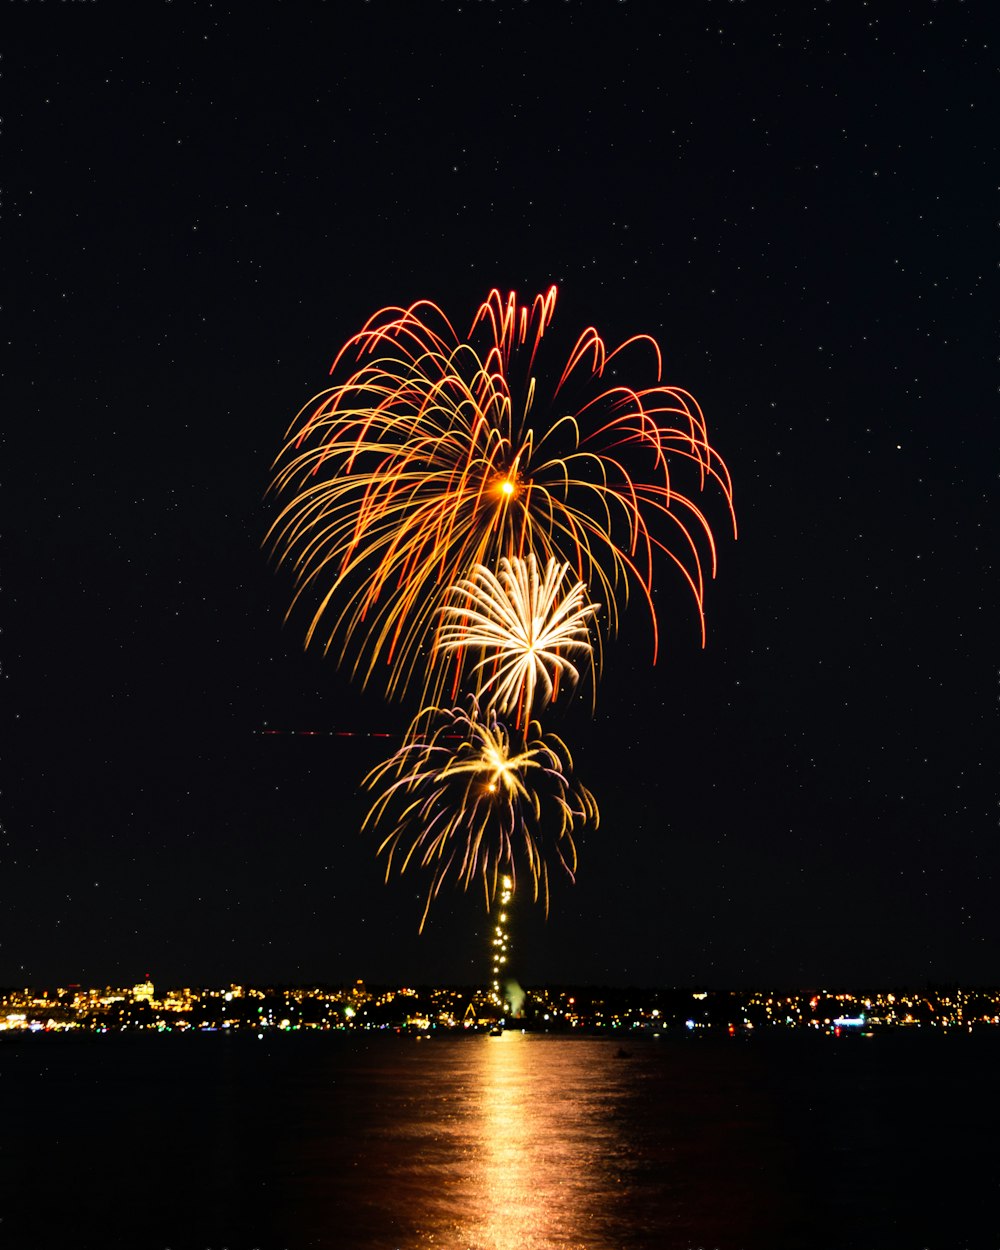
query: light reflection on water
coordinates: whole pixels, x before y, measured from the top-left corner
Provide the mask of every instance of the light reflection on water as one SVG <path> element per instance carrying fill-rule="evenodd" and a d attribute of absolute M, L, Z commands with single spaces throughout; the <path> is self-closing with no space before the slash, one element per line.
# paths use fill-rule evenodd
<path fill-rule="evenodd" d="M 984 1037 L 889 1036 L 866 1042 L 815 1036 L 707 1041 L 627 1038 L 631 1058 L 618 1058 L 618 1039 L 528 1035 L 439 1037 L 425 1041 L 385 1034 L 248 1037 L 37 1038 L 0 1048 L 0 1085 L 8 1131 L 0 1140 L 0 1242 L 124 1250 L 498 1250 L 917 1250 L 924 1246 L 996 1249 L 998 1153 L 993 1112 L 1000 1106 L 1000 1065 L 992 1032 Z"/>
<path fill-rule="evenodd" d="M 501 1250 L 528 1244 L 536 1229 L 549 1223 L 550 1199 L 543 1190 L 531 1185 L 531 1160 L 540 1137 L 537 1120 L 538 1103 L 526 1095 L 531 1075 L 523 1036 L 516 1033 L 500 1039 L 486 1039 L 491 1043 L 482 1052 L 482 1079 L 477 1110 L 481 1126 L 481 1148 L 478 1152 L 478 1182 L 475 1186 L 481 1206 L 470 1211 L 477 1223 L 473 1232 L 462 1240 L 487 1244 Z"/>
<path fill-rule="evenodd" d="M 580 1184 L 581 1177 L 593 1178 L 595 1170 L 604 1171 L 598 1152 L 608 1133 L 599 1113 L 609 1090 L 595 1090 L 588 1081 L 584 1053 L 578 1048 L 563 1047 L 559 1064 L 554 1051 L 541 1063 L 543 1048 L 516 1031 L 476 1049 L 480 1072 L 472 1109 L 480 1130 L 478 1148 L 473 1149 L 468 1191 L 463 1197 L 468 1215 L 460 1240 L 477 1250 L 528 1250 L 533 1247 L 584 1245 L 581 1230 L 594 1225 L 597 1213 L 586 1209 L 593 1183 Z"/>
<path fill-rule="evenodd" d="M 582 1247 L 593 1250 L 624 1244 L 613 1237 L 617 1154 L 615 1139 L 624 1103 L 629 1099 L 632 1071 L 607 1043 L 583 1040 L 569 1043 L 509 1031 L 502 1039 L 482 1036 L 425 1044 L 401 1086 L 409 1088 L 395 1106 L 381 1105 L 385 1118 L 376 1131 L 385 1172 L 379 1205 L 399 1230 L 398 1246 L 441 1246 L 463 1250 L 533 1250 L 544 1247 Z"/>
<path fill-rule="evenodd" d="M 715 1234 L 714 1246 L 725 1244 L 734 1219 L 744 1234 L 780 1223 L 773 1208 L 761 1210 L 761 1192 L 780 1202 L 781 1184 L 768 1171 L 766 1149 L 748 1163 L 754 1147 L 738 1124 L 732 1129 L 730 1101 L 718 1086 L 692 1090 L 690 1063 L 680 1073 L 659 1044 L 638 1042 L 633 1057 L 622 1058 L 611 1041 L 546 1037 L 509 1032 L 501 1038 L 477 1036 L 375 1047 L 381 1058 L 353 1076 L 350 1147 L 344 1147 L 345 1090 L 340 1088 L 324 1140 L 313 1141 L 311 1200 L 303 1203 L 302 1170 L 307 1143 L 298 1142 L 295 1161 L 297 1204 L 289 1222 L 313 1244 L 326 1244 L 333 1224 L 344 1232 L 341 1244 L 383 1250 L 620 1250 L 624 1247 L 694 1247 Z"/>

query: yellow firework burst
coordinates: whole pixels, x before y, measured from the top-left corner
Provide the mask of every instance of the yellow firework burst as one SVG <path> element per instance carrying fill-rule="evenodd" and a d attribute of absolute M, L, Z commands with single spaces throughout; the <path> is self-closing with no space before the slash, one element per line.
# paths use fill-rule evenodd
<path fill-rule="evenodd" d="M 422 930 L 431 902 L 449 876 L 467 888 L 477 877 L 483 883 L 488 907 L 506 873 L 515 881 L 518 861 L 531 875 L 536 901 L 541 892 L 548 910 L 550 862 L 559 864 L 572 879 L 576 867 L 575 828 L 599 822 L 597 804 L 587 789 L 572 780 L 572 761 L 563 741 L 532 723 L 515 740 L 490 708 L 483 711 L 473 698 L 468 709 L 427 707 L 418 715 L 402 748 L 368 775 L 365 785 L 380 792 L 362 827 L 390 827 L 378 850 L 387 855 L 386 880 L 396 865 L 402 873 L 414 862 L 432 874 L 421 926 Z"/>

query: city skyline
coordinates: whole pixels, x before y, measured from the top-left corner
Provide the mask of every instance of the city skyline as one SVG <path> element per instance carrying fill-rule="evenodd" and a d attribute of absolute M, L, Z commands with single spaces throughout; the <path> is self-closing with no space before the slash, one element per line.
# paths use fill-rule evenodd
<path fill-rule="evenodd" d="M 884 1030 L 929 1029 L 966 1032 L 1000 1026 L 1000 987 L 879 988 L 858 991 L 831 987 L 795 992 L 774 990 L 738 991 L 711 989 L 589 987 L 585 986 L 524 988 L 509 981 L 498 994 L 496 986 L 367 986 L 362 980 L 347 986 L 268 986 L 176 987 L 158 995 L 149 978 L 130 987 L 59 987 L 50 991 L 0 989 L 0 1034 L 93 1032 L 113 1035 L 125 1032 L 250 1032 L 262 1040 L 267 1034 L 306 1031 L 466 1032 L 501 1027 L 546 1032 L 668 1036 L 723 1034 L 749 1037 L 757 1031 L 800 1030 L 867 1035 Z"/>

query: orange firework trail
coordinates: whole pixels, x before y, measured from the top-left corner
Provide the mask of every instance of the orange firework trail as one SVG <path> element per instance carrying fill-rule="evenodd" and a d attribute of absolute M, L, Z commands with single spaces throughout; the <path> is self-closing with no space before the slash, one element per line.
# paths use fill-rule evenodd
<path fill-rule="evenodd" d="M 674 474 L 686 470 L 699 492 L 710 480 L 720 488 L 732 516 L 732 488 L 726 466 L 710 445 L 702 412 L 691 394 L 662 382 L 662 356 L 654 339 L 640 334 L 610 352 L 594 328 L 583 331 L 551 386 L 539 383 L 545 337 L 555 313 L 555 287 L 526 306 L 493 290 L 475 314 L 468 336 L 460 338 L 441 309 L 428 301 L 378 311 L 340 351 L 330 372 L 350 375 L 309 401 L 292 424 L 272 484 L 282 504 L 267 538 L 279 561 L 293 568 L 296 588 L 291 612 L 300 601 L 312 604 L 306 639 L 336 650 L 341 661 L 353 647 L 352 669 L 367 682 L 377 673 L 389 696 L 400 695 L 416 680 L 429 698 L 444 687 L 434 639 L 437 614 L 449 589 L 479 565 L 495 568 L 501 557 L 564 561 L 603 603 L 612 631 L 618 623 L 617 591 L 639 590 L 652 620 L 655 658 L 659 633 L 652 595 L 652 572 L 658 552 L 677 568 L 693 594 L 704 640 L 704 577 L 715 572 L 715 543 L 707 518 L 691 497 L 674 489 Z M 635 353 L 644 353 L 653 378 L 639 388 L 610 380 Z M 625 462 L 642 458 L 646 468 L 636 477 Z M 452 690 L 460 685 L 460 658 Z"/>

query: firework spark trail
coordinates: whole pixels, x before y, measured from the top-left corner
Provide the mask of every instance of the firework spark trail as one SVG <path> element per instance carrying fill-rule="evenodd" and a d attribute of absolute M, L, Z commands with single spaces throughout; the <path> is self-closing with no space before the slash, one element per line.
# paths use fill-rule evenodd
<path fill-rule="evenodd" d="M 498 574 L 478 564 L 469 578 L 462 579 L 447 592 L 452 601 L 441 608 L 436 646 L 443 654 L 476 652 L 482 657 L 464 673 L 478 685 L 478 694 L 502 713 L 514 713 L 515 726 L 531 720 L 536 698 L 542 705 L 554 698 L 561 675 L 576 685 L 581 674 L 569 656 L 574 655 L 588 662 L 593 676 L 593 650 L 588 627 L 601 605 L 588 604 L 584 582 L 566 583 L 570 565 L 550 558 L 541 576 L 533 552 L 524 559 L 501 557 Z"/>
<path fill-rule="evenodd" d="M 572 760 L 564 743 L 555 734 L 544 735 L 536 721 L 529 724 L 516 748 L 510 732 L 489 707 L 483 712 L 474 698 L 467 709 L 427 707 L 419 713 L 405 744 L 364 779 L 368 789 L 382 788 L 362 827 L 391 826 L 378 849 L 387 853 L 386 880 L 398 854 L 401 874 L 413 861 L 433 872 L 420 928 L 422 932 L 431 902 L 451 875 L 467 889 L 476 877 L 482 880 L 488 908 L 505 873 L 516 882 L 516 858 L 521 851 L 533 883 L 535 900 L 541 891 L 548 911 L 550 862 L 559 864 L 572 879 L 576 869 L 575 828 L 600 822 L 597 804 L 587 789 L 571 780 Z M 452 739 L 457 731 L 462 736 L 457 745 Z"/>
<path fill-rule="evenodd" d="M 432 639 L 445 593 L 474 567 L 529 555 L 566 562 L 606 603 L 610 630 L 618 626 L 617 590 L 638 589 L 647 604 L 657 649 L 658 629 L 652 598 L 652 570 L 658 552 L 674 563 L 693 593 L 704 639 L 704 556 L 715 575 L 715 544 L 708 520 L 693 500 L 673 488 L 673 469 L 692 466 L 699 490 L 714 480 L 732 513 L 730 476 L 709 443 L 703 413 L 690 394 L 661 383 L 662 362 L 655 340 L 639 335 L 609 353 L 593 327 L 583 332 L 545 403 L 539 399 L 536 372 L 542 341 L 555 313 L 555 287 L 525 308 L 493 291 L 474 317 L 468 341 L 459 340 L 443 311 L 427 301 L 377 312 L 337 355 L 332 372 L 354 357 L 354 373 L 309 402 L 291 426 L 272 487 L 284 501 L 267 537 L 279 560 L 295 571 L 295 604 L 311 598 L 315 604 L 306 635 L 345 656 L 355 646 L 352 668 L 366 683 L 378 669 L 389 696 L 400 695 L 416 680 L 432 701 L 444 686 Z M 655 384 L 641 389 L 604 384 L 604 372 L 627 348 L 649 347 L 655 363 Z M 646 455 L 652 480 L 633 477 L 623 458 Z M 565 399 L 571 389 L 583 392 L 574 410 Z M 486 335 L 487 346 L 481 354 L 471 340 Z"/>

